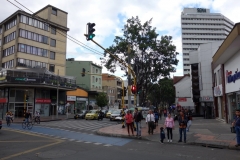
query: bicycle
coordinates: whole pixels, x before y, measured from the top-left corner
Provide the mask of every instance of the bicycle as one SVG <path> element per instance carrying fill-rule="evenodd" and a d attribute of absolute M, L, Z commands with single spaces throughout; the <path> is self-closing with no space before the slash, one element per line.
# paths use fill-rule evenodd
<path fill-rule="evenodd" d="M 36 123 L 36 124 L 40 124 L 40 118 L 41 117 L 37 116 L 35 117 L 34 117 L 32 121 L 33 125 Z"/>
<path fill-rule="evenodd" d="M 24 122 L 22 122 L 22 128 L 25 129 L 26 127 L 30 130 L 31 130 L 33 126 L 32 122 L 27 121 L 26 123 L 24 119 Z"/>

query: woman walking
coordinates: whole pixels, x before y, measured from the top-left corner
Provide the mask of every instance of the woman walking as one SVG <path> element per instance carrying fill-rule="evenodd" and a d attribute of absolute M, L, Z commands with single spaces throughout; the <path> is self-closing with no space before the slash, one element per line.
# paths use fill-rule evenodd
<path fill-rule="evenodd" d="M 133 128 L 133 117 L 129 110 L 128 110 L 126 115 L 125 116 L 126 123 L 127 127 L 129 137 L 130 135 L 129 128 L 130 126 L 132 134 L 134 137 Z"/>
<path fill-rule="evenodd" d="M 174 119 L 172 118 L 170 113 L 169 112 L 167 119 L 166 117 L 164 125 L 166 129 L 167 127 L 167 134 L 168 142 L 172 142 L 172 131 L 174 128 L 175 123 L 174 125 Z"/>

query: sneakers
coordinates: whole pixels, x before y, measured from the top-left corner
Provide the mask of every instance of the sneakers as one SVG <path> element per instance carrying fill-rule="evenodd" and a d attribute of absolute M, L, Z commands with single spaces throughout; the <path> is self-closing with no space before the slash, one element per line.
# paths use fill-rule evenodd
<path fill-rule="evenodd" d="M 171 142 L 169 140 L 169 138 L 167 142 Z"/>
<path fill-rule="evenodd" d="M 169 141 L 172 142 L 172 140 Z"/>

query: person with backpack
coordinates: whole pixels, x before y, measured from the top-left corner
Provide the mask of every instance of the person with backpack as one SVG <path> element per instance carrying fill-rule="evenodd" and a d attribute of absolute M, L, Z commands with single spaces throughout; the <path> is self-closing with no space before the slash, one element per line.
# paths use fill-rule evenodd
<path fill-rule="evenodd" d="M 159 112 L 158 114 L 157 108 L 154 112 L 155 121 L 155 125 L 158 126 L 159 116 Z"/>

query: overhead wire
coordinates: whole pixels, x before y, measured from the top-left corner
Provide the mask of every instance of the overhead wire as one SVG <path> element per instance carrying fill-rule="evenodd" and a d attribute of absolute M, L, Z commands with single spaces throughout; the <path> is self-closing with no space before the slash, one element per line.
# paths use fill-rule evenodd
<path fill-rule="evenodd" d="M 50 29 L 54 29 L 56 32 L 65 37 L 71 41 L 88 50 L 92 52 L 101 56 L 105 55 L 99 51 L 96 50 L 90 47 L 76 39 L 66 33 L 60 31 L 52 27 L 51 26 L 48 21 L 42 18 L 37 15 L 34 15 L 32 14 L 33 17 L 37 17 L 43 19 L 41 20 L 45 21 L 45 25 L 47 25 Z M 26 12 L 22 9 L 22 8 L 18 6 L 11 2 L 12 1 L 6 0 L 10 3 L 22 11 Z M 16 2 L 29 11 L 33 13 L 35 13 L 23 5 L 19 2 L 15 0 Z"/>

